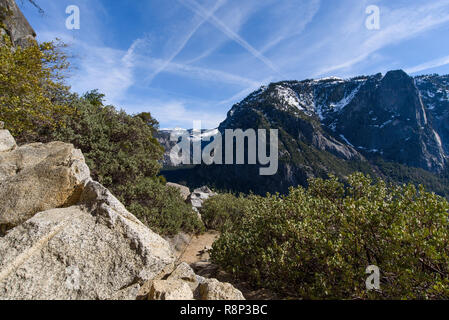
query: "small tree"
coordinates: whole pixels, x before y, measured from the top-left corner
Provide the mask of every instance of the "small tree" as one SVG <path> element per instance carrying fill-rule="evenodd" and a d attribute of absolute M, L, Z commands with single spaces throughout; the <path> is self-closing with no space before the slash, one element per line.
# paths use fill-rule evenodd
<path fill-rule="evenodd" d="M 17 138 L 19 142 L 30 141 L 36 138 L 37 131 L 45 127 L 52 127 L 60 125 L 58 120 L 61 114 L 70 112 L 63 102 L 63 98 L 68 92 L 68 87 L 64 85 L 65 71 L 69 65 L 67 58 L 62 49 L 64 45 L 58 41 L 39 44 L 30 42 L 29 46 L 23 47 L 13 47 L 10 39 L 7 35 L 3 35 L 3 41 L 4 45 L 0 46 L 0 121 L 4 121 L 8 130 Z"/>

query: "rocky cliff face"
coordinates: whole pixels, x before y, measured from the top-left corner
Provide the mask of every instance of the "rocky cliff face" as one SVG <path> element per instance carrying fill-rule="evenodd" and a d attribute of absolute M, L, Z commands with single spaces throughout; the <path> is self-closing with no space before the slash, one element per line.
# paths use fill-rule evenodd
<path fill-rule="evenodd" d="M 423 101 L 421 92 L 415 84 L 415 80 L 402 71 L 393 71 L 386 74 L 383 78 L 377 77 L 372 78 L 362 84 L 359 90 L 352 100 L 339 112 L 331 115 L 325 120 L 327 125 L 331 125 L 337 135 L 342 135 L 359 150 L 364 153 L 379 154 L 385 159 L 408 165 L 414 167 L 418 167 L 435 172 L 439 172 L 444 169 L 447 157 L 443 149 L 439 135 L 429 119 L 428 111 Z"/>
<path fill-rule="evenodd" d="M 385 159 L 415 167 L 419 167 L 436 172 L 440 171 L 445 167 L 447 157 L 443 143 L 449 140 L 445 131 L 443 110 L 447 110 L 448 98 L 445 77 L 423 77 L 414 79 L 401 70 L 388 72 L 384 77 L 380 74 L 367 77 L 360 77 L 348 80 L 334 78 L 276 83 L 257 91 L 231 109 L 227 118 L 219 127 L 224 128 L 250 125 L 249 113 L 259 113 L 274 128 L 278 126 L 286 130 L 296 139 L 304 141 L 318 149 L 325 150 L 345 159 L 360 158 L 357 154 L 368 155 L 378 154 Z"/>
<path fill-rule="evenodd" d="M 2 143 L 11 147 L 0 152 L 0 223 L 2 230 L 0 237 L 0 299 L 135 299 L 142 285 L 156 277 L 174 264 L 173 254 L 168 243 L 141 223 L 105 188 L 91 179 L 82 153 L 71 145 L 60 142 L 45 144 L 31 144 L 18 147 L 11 143 L 10 135 L 2 131 L 0 135 Z"/>
<path fill-rule="evenodd" d="M 278 175 L 268 178 L 259 178 L 255 166 L 216 167 L 196 167 L 189 172 L 180 170 L 180 179 L 195 185 L 201 184 L 199 177 L 206 179 L 203 183 L 211 184 L 215 181 L 218 187 L 227 187 L 250 184 L 250 188 L 236 188 L 241 191 L 253 190 L 257 192 L 276 191 L 285 192 L 289 185 L 306 184 L 307 178 L 332 173 L 342 177 L 355 170 L 382 176 L 381 171 L 371 159 L 378 159 L 410 167 L 421 168 L 437 175 L 447 170 L 449 143 L 449 77 L 435 75 L 412 78 L 400 69 L 383 75 L 362 76 L 345 80 L 333 77 L 316 80 L 288 81 L 273 83 L 254 92 L 242 101 L 234 105 L 218 128 L 222 133 L 226 129 L 279 129 L 280 161 Z M 176 173 L 172 172 L 167 174 L 171 180 L 176 180 Z"/>
<path fill-rule="evenodd" d="M 424 76 L 416 77 L 415 80 L 416 85 L 421 95 L 422 101 L 424 105 L 428 121 L 434 130 L 434 134 L 438 145 L 442 147 L 445 155 L 449 155 L 449 75 L 444 76 L 432 75 Z"/>
<path fill-rule="evenodd" d="M 26 45 L 29 40 L 33 40 L 36 36 L 35 32 L 26 19 L 19 8 L 14 0 L 0 0 L 0 22 L 4 23 L 4 28 L 0 28 L 2 31 L 2 35 L 4 31 L 10 38 L 13 44 L 17 46 L 19 45 L 22 46 Z"/>

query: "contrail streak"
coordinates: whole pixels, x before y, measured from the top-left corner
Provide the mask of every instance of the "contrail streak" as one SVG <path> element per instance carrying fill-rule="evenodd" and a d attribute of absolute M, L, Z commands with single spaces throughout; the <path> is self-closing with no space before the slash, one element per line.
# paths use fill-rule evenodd
<path fill-rule="evenodd" d="M 194 28 L 190 31 L 176 51 L 172 53 L 168 59 L 157 69 L 149 76 L 149 83 L 150 82 L 169 65 L 184 48 L 193 36 L 197 31 L 215 12 L 220 7 L 227 1 L 225 0 L 219 0 L 215 5 L 209 12 L 205 11 L 201 21 L 196 24 Z"/>
<path fill-rule="evenodd" d="M 210 22 L 232 40 L 236 42 L 249 52 L 255 57 L 262 62 L 268 67 L 275 72 L 279 74 L 280 72 L 276 66 L 267 58 L 243 39 L 237 34 L 228 27 L 212 13 L 210 14 L 201 6 L 193 0 L 180 0 L 180 2 L 195 13 L 201 16 L 206 20 Z"/>

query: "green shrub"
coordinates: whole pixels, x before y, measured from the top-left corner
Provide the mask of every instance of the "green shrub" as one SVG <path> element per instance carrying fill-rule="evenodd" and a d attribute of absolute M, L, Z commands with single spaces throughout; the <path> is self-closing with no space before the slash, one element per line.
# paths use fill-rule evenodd
<path fill-rule="evenodd" d="M 319 179 L 310 181 L 310 189 L 292 188 L 288 196 L 251 197 L 242 209 L 245 213 L 240 220 L 227 229 L 213 246 L 212 259 L 237 277 L 250 281 L 256 286 L 264 286 L 286 296 L 308 299 L 449 299 L 449 203 L 441 197 L 428 193 L 421 187 L 417 190 L 414 186 L 387 186 L 382 180 L 374 184 L 370 178 L 360 174 L 349 176 L 347 188 L 335 178 L 327 181 Z M 381 274 L 381 291 L 367 291 L 365 281 L 368 276 L 364 272 L 369 265 L 379 266 Z"/>
<path fill-rule="evenodd" d="M 67 115 L 64 119 L 65 126 L 52 131 L 45 136 L 46 141 L 57 140 L 69 142 L 81 149 L 91 170 L 92 177 L 110 189 L 114 194 L 121 195 L 125 186 L 136 181 L 139 177 L 156 177 L 161 167 L 158 161 L 163 156 L 163 149 L 153 135 L 156 128 L 145 123 L 140 117 L 128 115 L 123 111 L 118 111 L 112 106 L 102 106 L 102 95 L 94 91 L 87 94 L 82 98 L 74 98 L 72 102 L 73 114 Z"/>
<path fill-rule="evenodd" d="M 229 193 L 225 193 L 210 198 L 205 201 L 200 211 L 203 220 L 208 229 L 212 229 L 222 231 L 231 223 L 235 223 L 240 219 L 243 214 L 243 209 L 245 208 L 245 204 L 248 200 L 242 196 L 237 197 Z"/>
<path fill-rule="evenodd" d="M 189 205 L 185 204 L 178 191 L 165 186 L 166 180 L 158 175 L 161 166 L 159 162 L 163 154 L 163 149 L 154 137 L 158 123 L 147 113 L 132 116 L 117 110 L 112 106 L 103 106 L 104 95 L 95 90 L 85 94 L 82 98 L 75 96 L 71 97 L 72 114 L 67 115 L 63 118 L 64 126 L 49 130 L 41 130 L 40 139 L 44 142 L 56 140 L 72 143 L 76 147 L 82 150 L 91 171 L 92 177 L 106 187 L 134 214 L 151 229 L 164 235 L 176 233 L 180 231 L 191 232 L 198 232 L 202 230 L 202 223 Z"/>
<path fill-rule="evenodd" d="M 164 185 L 152 178 L 144 178 L 126 186 L 127 207 L 138 219 L 158 233 L 165 235 L 173 235 L 177 233 L 181 230 L 191 233 L 197 233 L 204 230 L 204 226 L 198 217 L 197 213 L 193 211 L 192 206 L 184 202 L 176 188 Z"/>
<path fill-rule="evenodd" d="M 46 127 L 54 128 L 61 125 L 60 117 L 72 111 L 59 99 L 69 90 L 64 84 L 64 73 L 68 66 L 67 59 L 62 49 L 63 45 L 57 42 L 48 42 L 40 44 L 30 41 L 28 47 L 13 47 L 11 41 L 7 35 L 0 35 L 0 78 L 0 121 L 5 122 L 6 129 L 10 131 L 19 143 L 37 140 L 37 132 L 39 128 Z M 0 30 L 2 25 L 0 20 Z"/>

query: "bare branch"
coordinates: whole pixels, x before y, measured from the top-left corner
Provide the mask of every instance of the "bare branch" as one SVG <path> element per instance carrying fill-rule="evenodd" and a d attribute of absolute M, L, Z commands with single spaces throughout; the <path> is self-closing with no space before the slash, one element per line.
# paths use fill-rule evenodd
<path fill-rule="evenodd" d="M 44 10 L 34 1 L 36 0 L 26 0 L 30 3 L 36 8 L 38 9 L 39 13 L 43 15 L 44 14 Z M 21 0 L 22 5 L 23 4 L 23 0 Z"/>

